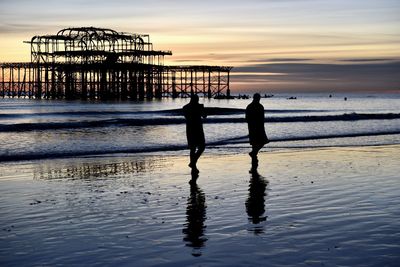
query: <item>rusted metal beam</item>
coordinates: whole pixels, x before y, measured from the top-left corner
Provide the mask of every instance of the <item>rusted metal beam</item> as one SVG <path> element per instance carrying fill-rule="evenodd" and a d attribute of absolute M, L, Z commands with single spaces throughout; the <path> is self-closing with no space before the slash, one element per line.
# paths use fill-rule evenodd
<path fill-rule="evenodd" d="M 0 93 L 2 97 L 27 97 L 61 99 L 136 99 L 169 97 L 185 97 L 193 93 L 202 94 L 209 98 L 229 93 L 229 74 L 232 68 L 228 66 L 208 66 L 204 65 L 174 66 L 163 66 L 164 56 L 172 56 L 172 51 L 164 51 L 154 50 L 149 35 L 124 33 L 105 28 L 85 27 L 63 29 L 52 35 L 35 36 L 28 42 L 31 47 L 31 62 L 0 63 Z"/>

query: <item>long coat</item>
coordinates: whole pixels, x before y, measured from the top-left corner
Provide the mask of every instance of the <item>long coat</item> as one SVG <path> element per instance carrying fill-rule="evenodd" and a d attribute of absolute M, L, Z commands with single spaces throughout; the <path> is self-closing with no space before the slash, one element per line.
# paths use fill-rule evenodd
<path fill-rule="evenodd" d="M 247 106 L 246 111 L 246 120 L 248 124 L 249 135 L 250 143 L 252 146 L 257 145 L 264 145 L 269 142 L 267 136 L 265 132 L 264 121 L 264 108 L 262 104 L 256 102 L 252 102 Z"/>
<path fill-rule="evenodd" d="M 188 146 L 191 147 L 201 146 L 205 144 L 205 140 L 203 126 L 202 117 L 206 117 L 205 108 L 204 110 L 204 105 L 196 103 L 189 103 L 183 107 L 183 112 L 186 119 L 186 131 Z"/>

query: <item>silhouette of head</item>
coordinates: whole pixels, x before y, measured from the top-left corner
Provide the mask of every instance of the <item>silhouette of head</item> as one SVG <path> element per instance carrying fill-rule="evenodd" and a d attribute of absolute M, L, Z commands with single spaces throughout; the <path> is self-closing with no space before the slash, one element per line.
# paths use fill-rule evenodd
<path fill-rule="evenodd" d="M 194 103 L 198 103 L 199 102 L 199 98 L 197 94 L 193 94 L 192 96 L 191 94 L 191 101 L 190 102 Z"/>
<path fill-rule="evenodd" d="M 260 103 L 260 99 L 261 97 L 259 93 L 255 93 L 253 96 L 253 101 L 258 103 L 259 101 Z"/>

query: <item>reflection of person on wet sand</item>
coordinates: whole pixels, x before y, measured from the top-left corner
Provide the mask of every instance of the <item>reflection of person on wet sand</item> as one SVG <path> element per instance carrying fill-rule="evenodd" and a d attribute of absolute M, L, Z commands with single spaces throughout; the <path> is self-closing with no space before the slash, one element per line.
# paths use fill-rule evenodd
<path fill-rule="evenodd" d="M 258 160 L 257 155 L 259 151 L 263 146 L 269 142 L 269 141 L 265 132 L 264 123 L 264 108 L 262 104 L 260 104 L 260 99 L 261 97 L 259 93 L 254 94 L 252 103 L 249 104 L 246 109 L 246 120 L 248 124 L 249 133 L 249 137 L 250 143 L 252 147 L 252 151 L 248 154 L 252 157 L 252 170 L 256 170 L 258 166 Z"/>
<path fill-rule="evenodd" d="M 182 231 L 184 235 L 185 235 L 183 239 L 186 243 L 186 246 L 193 248 L 192 255 L 198 257 L 196 256 L 201 256 L 200 248 L 204 246 L 207 239 L 204 235 L 204 230 L 206 227 L 204 224 L 206 217 L 206 211 L 205 196 L 201 189 L 194 182 L 190 187 L 190 197 L 188 198 L 186 216 L 187 214 L 187 221 Z"/>
<path fill-rule="evenodd" d="M 249 185 L 249 195 L 247 200 L 245 204 L 246 206 L 246 213 L 247 211 L 249 221 L 255 225 L 260 223 L 266 220 L 267 216 L 264 216 L 265 210 L 265 202 L 266 190 L 268 183 L 263 177 L 259 175 L 257 171 L 252 172 L 252 173 Z M 263 227 L 255 227 L 253 231 L 256 234 L 263 232 Z"/>
<path fill-rule="evenodd" d="M 199 158 L 203 152 L 205 148 L 205 140 L 203 128 L 202 118 L 205 118 L 206 116 L 205 110 L 203 105 L 198 103 L 200 98 L 196 95 L 192 95 L 191 99 L 189 103 L 183 107 L 183 112 L 186 119 L 186 132 L 187 136 L 188 146 L 190 150 L 190 160 L 189 167 L 191 167 L 193 173 L 198 173 L 197 165 L 196 165 Z"/>

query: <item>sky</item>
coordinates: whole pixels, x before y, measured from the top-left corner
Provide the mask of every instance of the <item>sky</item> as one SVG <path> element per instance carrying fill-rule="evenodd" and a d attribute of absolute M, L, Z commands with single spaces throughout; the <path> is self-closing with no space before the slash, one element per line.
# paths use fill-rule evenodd
<path fill-rule="evenodd" d="M 176 65 L 210 65 L 233 66 L 231 77 L 231 88 L 233 92 L 263 92 L 267 93 L 284 92 L 390 92 L 400 93 L 400 0 L 394 0 L 231 0 L 227 1 L 217 0 L 187 1 L 177 0 L 148 0 L 144 1 L 112 0 L 61 1 L 57 0 L 0 0 L 0 62 L 13 62 L 30 61 L 30 45 L 22 43 L 35 35 L 54 34 L 62 28 L 90 26 L 108 28 L 123 32 L 149 34 L 155 50 L 172 50 L 173 55 L 166 58 L 165 64 Z"/>

